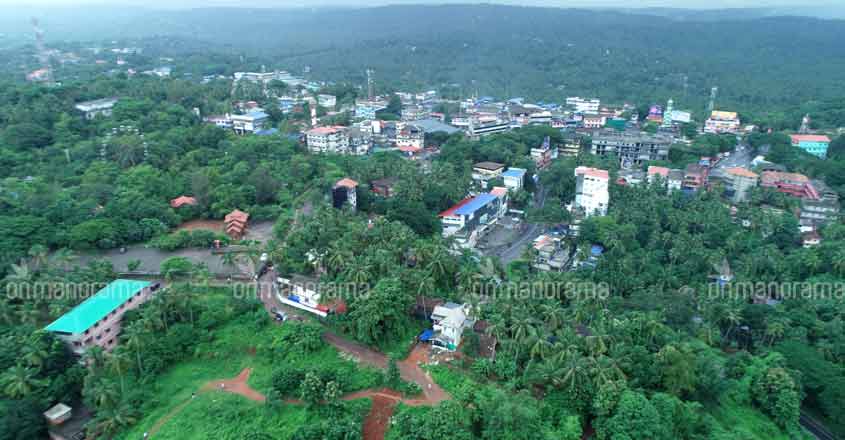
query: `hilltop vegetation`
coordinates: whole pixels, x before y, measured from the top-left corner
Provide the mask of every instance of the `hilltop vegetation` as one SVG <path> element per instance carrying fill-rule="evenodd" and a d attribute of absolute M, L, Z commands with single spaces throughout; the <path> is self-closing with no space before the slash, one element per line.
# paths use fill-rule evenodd
<path fill-rule="evenodd" d="M 832 127 L 845 126 L 845 85 L 839 80 L 845 65 L 845 28 L 841 21 L 796 17 L 761 17 L 738 19 L 686 16 L 681 20 L 656 15 L 565 9 L 531 8 L 491 5 L 447 5 L 439 6 L 393 6 L 357 10 L 257 10 L 203 9 L 180 11 L 145 11 L 120 17 L 120 39 L 127 43 L 156 36 L 140 45 L 155 48 L 144 55 L 177 57 L 174 63 L 189 66 L 183 71 L 230 74 L 235 69 L 281 68 L 299 72 L 308 65 L 315 79 L 365 84 L 365 68 L 375 69 L 379 88 L 439 88 L 451 96 L 487 95 L 528 98 L 560 102 L 566 96 L 598 96 L 606 102 L 662 103 L 672 96 L 677 106 L 693 110 L 701 120 L 712 86 L 720 87 L 718 108 L 740 110 L 749 121 L 764 121 L 776 128 L 797 127 L 804 113 L 812 113 L 820 126 Z"/>

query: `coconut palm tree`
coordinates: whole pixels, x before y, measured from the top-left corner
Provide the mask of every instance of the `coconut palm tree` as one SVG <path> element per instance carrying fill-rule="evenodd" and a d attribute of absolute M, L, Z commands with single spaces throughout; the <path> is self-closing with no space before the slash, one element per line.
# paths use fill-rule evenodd
<path fill-rule="evenodd" d="M 33 267 L 37 271 L 39 271 L 46 268 L 48 260 L 48 250 L 46 246 L 39 244 L 35 244 L 29 249 L 28 254 L 30 258 L 30 261 Z"/>
<path fill-rule="evenodd" d="M 789 318 L 774 317 L 766 320 L 765 324 L 766 324 L 765 334 L 769 339 L 769 346 L 773 345 L 775 341 L 780 339 L 785 335 L 786 330 L 789 326 Z"/>
<path fill-rule="evenodd" d="M 136 422 L 134 411 L 131 407 L 125 404 L 120 404 L 101 409 L 97 414 L 94 424 L 95 437 L 100 438 L 111 438 L 115 434 L 130 426 Z"/>
<path fill-rule="evenodd" d="M 342 271 L 349 263 L 353 257 L 352 253 L 347 250 L 342 248 L 336 241 L 330 247 L 328 251 L 327 265 L 329 270 L 332 274 L 336 274 Z"/>
<path fill-rule="evenodd" d="M 130 363 L 129 357 L 123 350 L 114 350 L 108 358 L 108 369 L 117 374 L 120 380 L 121 391 L 121 395 L 125 395 L 125 375 Z"/>
<path fill-rule="evenodd" d="M 220 256 L 222 265 L 225 267 L 232 268 L 233 272 L 237 270 L 237 255 L 233 252 L 224 251 Z"/>
<path fill-rule="evenodd" d="M 27 397 L 33 393 L 35 389 L 43 385 L 42 381 L 35 378 L 36 371 L 32 368 L 28 368 L 20 363 L 6 370 L 0 377 L 0 384 L 2 384 L 4 393 L 10 397 L 18 399 Z"/>
<path fill-rule="evenodd" d="M 70 268 L 70 264 L 77 258 L 73 251 L 67 248 L 61 248 L 54 252 L 51 258 L 52 261 L 56 266 L 61 267 L 64 271 L 68 271 Z"/>
<path fill-rule="evenodd" d="M 6 276 L 6 280 L 10 282 L 17 282 L 22 283 L 30 281 L 32 278 L 32 274 L 29 263 L 25 259 L 21 259 L 19 264 L 10 264 L 11 272 Z"/>
<path fill-rule="evenodd" d="M 142 322 L 136 321 L 131 324 L 124 329 L 123 336 L 127 343 L 127 347 L 135 351 L 139 375 L 139 376 L 143 374 L 143 367 L 141 355 L 141 351 L 143 344 L 143 340 L 145 336 L 145 333 Z"/>
<path fill-rule="evenodd" d="M 44 363 L 49 356 L 47 348 L 41 340 L 35 340 L 38 338 L 30 338 L 21 348 L 21 355 L 20 360 L 29 367 L 33 368 L 37 372 L 43 367 Z"/>

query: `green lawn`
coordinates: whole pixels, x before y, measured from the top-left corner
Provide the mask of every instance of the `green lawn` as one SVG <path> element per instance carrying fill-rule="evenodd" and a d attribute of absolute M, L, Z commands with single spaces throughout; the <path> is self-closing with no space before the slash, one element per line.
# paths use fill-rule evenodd
<path fill-rule="evenodd" d="M 243 397 L 227 393 L 213 392 L 197 396 L 181 412 L 163 427 L 153 438 L 163 440 L 211 439 L 220 440 L 226 439 L 237 440 L 247 439 L 251 435 L 260 433 L 275 439 L 290 439 L 299 427 L 313 422 L 314 415 L 303 405 L 283 405 L 279 408 L 273 408 L 253 402 Z M 369 399 L 343 403 L 361 422 L 369 409 L 370 403 Z"/>
<path fill-rule="evenodd" d="M 156 400 L 148 402 L 141 410 L 144 416 L 130 429 L 115 438 L 120 439 L 138 439 L 174 408 L 191 399 L 191 394 L 209 381 L 234 377 L 246 367 L 254 369 L 248 383 L 252 388 L 264 394 L 269 390 L 274 366 L 284 362 L 299 368 L 340 366 L 351 372 L 347 383 L 350 391 L 378 386 L 382 379 L 382 373 L 373 369 L 357 367 L 353 362 L 342 358 L 334 348 L 327 345 L 313 353 L 273 357 L 271 345 L 274 333 L 282 330 L 270 324 L 256 329 L 255 323 L 237 320 L 215 331 L 213 341 L 199 343 L 196 348 L 197 355 L 190 360 L 175 365 L 157 378 L 153 384 Z M 277 414 L 269 414 L 261 405 L 236 395 L 213 392 L 199 395 L 179 413 L 167 422 L 156 438 L 235 438 L 251 429 L 267 429 L 281 434 L 272 438 L 287 438 L 285 433 L 294 430 L 304 422 L 305 409 L 287 406 Z M 176 426 L 190 426 L 207 423 L 208 430 L 176 432 Z M 230 404 L 231 410 L 222 410 Z"/>
<path fill-rule="evenodd" d="M 708 411 L 721 426 L 723 431 L 730 432 L 739 438 L 750 440 L 790 440 L 789 436 L 783 431 L 767 416 L 746 402 L 739 401 L 736 397 L 748 394 L 740 388 L 746 385 L 741 382 L 732 385 L 736 388 L 724 392 L 718 404 L 706 406 Z"/>

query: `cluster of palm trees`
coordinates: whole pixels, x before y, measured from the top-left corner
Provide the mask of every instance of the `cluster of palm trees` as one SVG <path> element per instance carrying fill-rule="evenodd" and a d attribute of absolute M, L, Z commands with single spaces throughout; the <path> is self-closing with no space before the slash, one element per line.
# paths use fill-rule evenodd
<path fill-rule="evenodd" d="M 138 382 L 143 382 L 154 373 L 151 368 L 160 369 L 164 365 L 161 361 L 152 357 L 159 356 L 146 349 L 177 323 L 187 323 L 194 325 L 198 310 L 202 307 L 199 290 L 189 285 L 178 285 L 161 290 L 139 310 L 139 315 L 126 324 L 121 331 L 121 344 L 107 354 L 97 347 L 86 352 L 85 360 L 89 368 L 85 379 L 83 395 L 96 411 L 97 415 L 93 423 L 93 432 L 99 436 L 111 436 L 136 422 L 138 415 L 135 403 L 131 396 L 136 390 L 131 386 Z M 174 357 L 184 356 L 184 353 L 172 353 Z"/>
<path fill-rule="evenodd" d="M 0 375 L 0 384 L 4 394 L 12 398 L 19 399 L 34 396 L 48 385 L 47 369 L 50 358 L 57 352 L 62 353 L 62 347 L 49 344 L 52 339 L 46 337 L 43 330 L 22 338 L 18 343 L 20 348 L 18 362 Z"/>
<path fill-rule="evenodd" d="M 26 257 L 21 259 L 19 263 L 10 265 L 10 270 L 0 285 L 5 286 L 6 292 L 33 292 L 34 282 L 47 283 L 60 283 L 65 280 L 64 276 L 76 259 L 76 255 L 69 249 L 63 248 L 57 250 L 51 254 L 45 246 L 37 244 L 31 247 Z M 60 316 L 72 306 L 65 301 L 51 300 L 47 297 L 34 295 L 25 301 L 13 301 L 11 293 L 0 300 L 0 324 L 10 325 L 18 323 L 36 326 L 42 323 L 46 315 L 52 318 Z"/>

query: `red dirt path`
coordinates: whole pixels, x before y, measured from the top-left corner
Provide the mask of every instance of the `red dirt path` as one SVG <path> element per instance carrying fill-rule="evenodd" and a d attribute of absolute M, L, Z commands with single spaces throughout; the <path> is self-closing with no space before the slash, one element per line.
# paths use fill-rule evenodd
<path fill-rule="evenodd" d="M 372 397 L 372 405 L 370 411 L 364 421 L 362 429 L 362 440 L 384 440 L 389 424 L 390 419 L 397 404 L 395 400 L 377 395 Z"/>
<path fill-rule="evenodd" d="M 233 379 L 212 381 L 205 384 L 200 390 L 200 392 L 207 392 L 215 389 L 240 395 L 254 401 L 262 403 L 266 401 L 266 397 L 262 394 L 256 391 L 249 386 L 247 382 L 252 370 L 251 368 L 245 368 L 240 374 Z"/>
<path fill-rule="evenodd" d="M 223 222 L 220 220 L 210 220 L 194 219 L 181 224 L 175 229 L 180 230 L 184 230 L 189 231 L 201 229 L 214 231 L 219 232 L 223 232 Z"/>
<path fill-rule="evenodd" d="M 225 379 L 212 381 L 208 382 L 199 389 L 198 393 L 205 393 L 217 390 L 228 392 L 240 395 L 254 401 L 263 403 L 266 401 L 266 397 L 249 386 L 247 382 L 252 370 L 251 368 L 245 368 L 239 375 L 232 379 Z M 175 407 L 169 412 L 155 423 L 148 433 L 150 438 L 156 434 L 166 422 L 184 409 L 192 400 L 188 400 Z"/>

